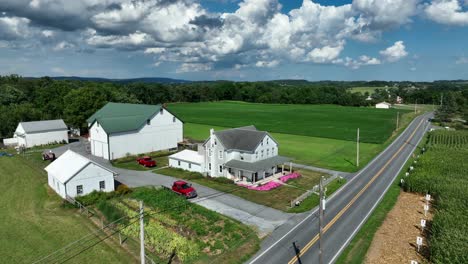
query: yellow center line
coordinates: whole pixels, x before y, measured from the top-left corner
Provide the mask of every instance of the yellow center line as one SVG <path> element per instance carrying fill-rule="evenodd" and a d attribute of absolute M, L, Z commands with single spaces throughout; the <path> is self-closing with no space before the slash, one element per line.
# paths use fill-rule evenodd
<path fill-rule="evenodd" d="M 323 232 L 324 233 L 333 226 L 336 222 L 355 202 L 369 187 L 383 172 L 386 168 L 397 156 L 401 152 L 405 146 L 405 142 L 398 150 L 373 177 L 353 198 L 330 222 L 324 227 Z M 287 264 L 292 264 L 294 263 L 317 242 L 319 238 L 319 234 L 316 234 L 306 245 L 303 249 L 300 250 L 299 254 L 293 257 Z M 410 141 L 414 136 L 416 132 L 423 122 L 424 120 L 423 118 L 407 140 Z"/>

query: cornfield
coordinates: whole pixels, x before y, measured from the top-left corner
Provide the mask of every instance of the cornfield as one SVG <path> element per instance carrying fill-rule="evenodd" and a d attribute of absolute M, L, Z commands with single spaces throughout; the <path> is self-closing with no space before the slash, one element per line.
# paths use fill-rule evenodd
<path fill-rule="evenodd" d="M 431 262 L 436 263 L 468 263 L 468 256 L 467 252 L 468 248 L 468 131 L 434 131 L 429 134 L 426 146 L 427 151 L 422 155 L 411 174 L 405 179 L 404 188 L 405 190 L 424 194 L 429 193 L 434 197 L 435 201 L 434 205 L 435 213 L 433 220 L 429 239 L 430 255 Z"/>

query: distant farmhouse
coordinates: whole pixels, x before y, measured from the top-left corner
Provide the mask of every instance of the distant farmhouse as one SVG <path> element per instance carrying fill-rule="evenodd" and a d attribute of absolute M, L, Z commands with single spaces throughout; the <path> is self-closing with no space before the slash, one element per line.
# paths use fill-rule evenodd
<path fill-rule="evenodd" d="M 375 106 L 375 108 L 380 109 L 390 109 L 392 105 L 390 103 L 384 102 L 379 102 L 381 103 L 377 103 Z"/>
<path fill-rule="evenodd" d="M 85 157 L 70 150 L 68 150 L 44 169 L 48 172 L 48 185 L 58 194 L 63 198 L 72 197 L 89 194 L 93 191 L 102 191 L 107 192 L 114 191 L 114 172 L 90 160 Z"/>
<path fill-rule="evenodd" d="M 96 156 L 111 160 L 124 157 L 128 154 L 136 154 L 177 148 L 177 144 L 183 140 L 183 122 L 161 105 L 127 104 L 110 102 L 103 107 L 87 119 L 90 136 L 91 153 Z"/>
<path fill-rule="evenodd" d="M 284 164 L 290 161 L 290 159 L 278 155 L 278 144 L 268 132 L 258 130 L 253 126 L 248 126 L 219 131 L 210 130 L 210 136 L 199 148 L 198 152 L 187 150 L 169 156 L 169 164 L 171 167 L 180 168 L 187 170 L 200 172 L 212 177 L 224 177 L 238 181 L 255 182 L 284 171 Z"/>
<path fill-rule="evenodd" d="M 29 148 L 36 146 L 49 144 L 54 143 L 64 142 L 68 143 L 68 129 L 63 120 L 60 119 L 56 120 L 33 121 L 27 122 L 20 122 L 15 130 L 13 138 L 4 139 L 4 145 L 15 145 L 24 147 Z"/>

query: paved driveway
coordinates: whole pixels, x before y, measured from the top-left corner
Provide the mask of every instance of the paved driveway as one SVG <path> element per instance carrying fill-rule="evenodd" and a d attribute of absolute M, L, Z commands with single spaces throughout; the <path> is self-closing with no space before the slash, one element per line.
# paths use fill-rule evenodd
<path fill-rule="evenodd" d="M 222 192 L 194 183 L 193 184 L 200 196 L 189 201 L 199 204 L 204 207 L 235 219 L 241 222 L 252 226 L 257 229 L 260 236 L 263 237 L 269 234 L 284 223 L 295 218 L 293 214 L 288 214 L 278 210 L 251 202 L 231 194 Z M 112 170 L 117 173 L 116 180 L 130 187 L 153 186 L 165 186 L 170 187 L 176 178 L 146 171 L 138 171 L 123 169 L 115 167 L 107 160 L 90 155 L 89 151 L 84 140 L 77 141 L 64 146 L 59 147 L 53 150 L 56 155 L 59 156 L 69 149 L 81 154 L 98 163 Z"/>

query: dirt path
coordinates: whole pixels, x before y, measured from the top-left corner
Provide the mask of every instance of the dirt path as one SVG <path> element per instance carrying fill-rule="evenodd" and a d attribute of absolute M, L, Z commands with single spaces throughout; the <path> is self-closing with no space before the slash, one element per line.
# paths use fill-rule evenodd
<path fill-rule="evenodd" d="M 382 225 L 378 230 L 374 237 L 365 259 L 365 263 L 369 264 L 380 263 L 386 263 L 390 264 L 399 263 L 410 263 L 411 260 L 415 260 L 419 263 L 427 263 L 427 259 L 422 255 L 426 255 L 427 251 L 425 234 L 421 232 L 420 223 L 421 219 L 432 220 L 432 214 L 430 211 L 425 218 L 423 207 L 426 201 L 422 195 L 410 193 L 401 192 L 394 208 L 390 211 Z M 417 236 L 423 236 L 423 246 L 419 253 L 417 252 L 416 239 Z"/>

